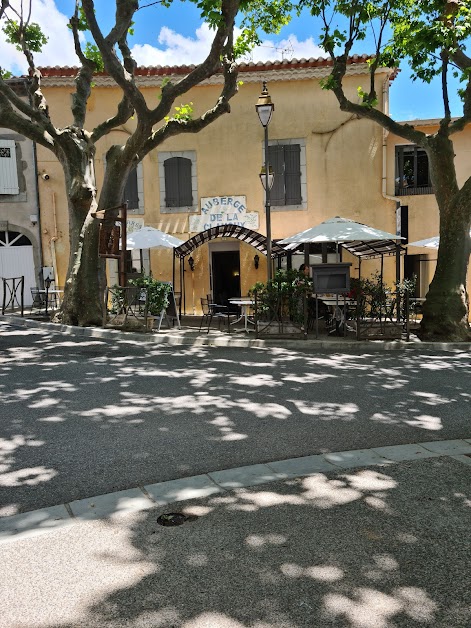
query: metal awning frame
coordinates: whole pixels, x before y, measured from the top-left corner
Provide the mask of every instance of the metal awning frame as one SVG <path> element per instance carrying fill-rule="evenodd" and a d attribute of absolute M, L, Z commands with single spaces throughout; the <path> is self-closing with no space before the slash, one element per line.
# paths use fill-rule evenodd
<path fill-rule="evenodd" d="M 214 239 L 218 238 L 227 237 L 237 239 L 250 245 L 266 256 L 267 254 L 267 240 L 266 236 L 240 225 L 228 224 L 214 227 L 198 233 L 179 246 L 174 249 L 174 256 L 182 259 L 204 244 Z M 287 254 L 285 247 L 272 242 L 272 258 Z"/>
<path fill-rule="evenodd" d="M 180 290 L 182 297 L 180 302 L 186 312 L 186 303 L 184 273 L 185 273 L 184 262 L 185 257 L 189 256 L 192 252 L 204 244 L 218 238 L 233 238 L 246 243 L 253 247 L 259 252 L 266 256 L 267 254 L 267 239 L 264 235 L 243 226 L 231 224 L 219 225 L 198 233 L 179 246 L 174 248 L 173 269 L 173 285 L 176 286 L 176 259 L 180 260 L 179 277 Z M 289 254 L 285 247 L 272 241 L 272 259 Z M 181 305 L 180 306 L 180 315 L 181 313 Z"/>
<path fill-rule="evenodd" d="M 379 240 L 377 241 L 361 241 L 341 242 L 337 243 L 333 242 L 317 242 L 314 244 L 332 244 L 334 243 L 348 251 L 352 254 L 361 259 L 369 259 L 380 258 L 384 256 L 390 256 L 400 254 L 405 254 L 407 250 L 406 247 L 393 240 Z M 285 245 L 286 249 L 286 253 L 292 253 L 298 250 L 304 250 L 304 243 L 297 244 Z"/>

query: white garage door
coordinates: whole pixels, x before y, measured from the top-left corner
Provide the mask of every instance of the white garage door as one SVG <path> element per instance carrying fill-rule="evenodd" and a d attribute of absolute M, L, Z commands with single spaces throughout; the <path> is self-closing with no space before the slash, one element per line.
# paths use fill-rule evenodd
<path fill-rule="evenodd" d="M 24 294 L 24 302 L 25 306 L 31 306 L 32 302 L 31 293 L 31 287 L 36 287 L 36 282 L 34 266 L 33 248 L 28 238 L 20 233 L 14 232 L 0 232 L 0 277 L 9 278 L 24 276 L 25 283 Z M 3 299 L 3 281 L 0 284 L 0 299 Z"/>

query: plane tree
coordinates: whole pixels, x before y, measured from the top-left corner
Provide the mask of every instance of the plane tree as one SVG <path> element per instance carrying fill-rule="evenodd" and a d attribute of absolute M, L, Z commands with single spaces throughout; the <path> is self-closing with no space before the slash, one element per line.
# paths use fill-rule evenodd
<path fill-rule="evenodd" d="M 0 0 L 0 22 L 8 41 L 24 53 L 29 68 L 28 99 L 23 99 L 14 89 L 7 73 L 0 70 L 0 126 L 11 129 L 52 151 L 62 166 L 68 203 L 70 256 L 64 295 L 59 318 L 63 323 L 82 326 L 102 324 L 103 308 L 103 292 L 106 280 L 104 262 L 98 255 L 98 222 L 91 215 L 97 211 L 120 206 L 128 174 L 146 155 L 170 137 L 182 133 L 198 133 L 230 109 L 230 100 L 237 92 L 237 69 L 234 59 L 234 23 L 239 10 L 248 0 L 191 0 L 200 8 L 202 17 L 213 27 L 213 38 L 205 59 L 180 80 L 166 82 L 162 85 L 159 102 L 153 107 L 148 104 L 136 81 L 136 64 L 128 39 L 133 27 L 133 19 L 138 10 L 146 9 L 158 28 L 155 5 L 170 6 L 172 0 L 159 3 L 134 0 L 115 0 L 113 25 L 106 33 L 96 18 L 94 0 L 76 0 L 74 14 L 70 19 L 78 65 L 71 105 L 71 122 L 66 126 L 57 126 L 41 87 L 41 73 L 33 58 L 47 40 L 48 33 L 31 21 L 31 2 L 22 2 L 19 10 L 8 0 Z M 87 128 L 86 112 L 96 72 L 104 70 L 121 90 L 121 99 L 115 111 L 93 128 Z M 221 70 L 223 77 L 223 84 L 213 106 L 196 118 L 189 107 L 174 108 L 190 89 Z M 98 193 L 94 165 L 97 141 L 134 118 L 134 130 L 123 144 L 113 145 L 107 152 L 104 180 Z M 112 225 L 117 214 L 108 212 L 106 226 Z M 83 31 L 88 33 L 88 43 L 83 44 Z M 159 16 L 166 10 L 161 6 Z"/>
<path fill-rule="evenodd" d="M 471 217 L 471 177 L 459 185 L 454 160 L 453 138 L 471 124 L 471 57 L 469 51 L 471 32 L 471 4 L 463 0 L 311 0 L 269 2 L 265 0 L 254 0 L 246 26 L 245 39 L 252 44 L 258 41 L 259 30 L 271 15 L 270 25 L 275 28 L 285 22 L 293 12 L 311 13 L 314 31 L 320 44 L 332 60 L 331 72 L 321 86 L 333 92 L 342 110 L 354 116 L 372 120 L 390 132 L 424 149 L 428 157 L 431 180 L 440 215 L 440 244 L 436 269 L 424 306 L 420 333 L 425 340 L 469 340 L 471 336 L 468 320 L 469 301 L 466 286 L 466 281 L 471 245 L 469 236 Z M 412 79 L 430 83 L 435 80 L 441 81 L 443 113 L 436 132 L 426 133 L 411 123 L 401 124 L 377 106 L 379 99 L 376 90 L 375 74 L 379 67 L 399 67 L 409 65 Z M 364 86 L 358 85 L 358 99 L 350 99 L 343 88 L 348 58 L 368 35 L 374 43 L 373 57 L 369 62 L 369 78 Z M 462 99 L 462 114 L 456 118 L 451 116 L 450 95 L 454 88 Z"/>

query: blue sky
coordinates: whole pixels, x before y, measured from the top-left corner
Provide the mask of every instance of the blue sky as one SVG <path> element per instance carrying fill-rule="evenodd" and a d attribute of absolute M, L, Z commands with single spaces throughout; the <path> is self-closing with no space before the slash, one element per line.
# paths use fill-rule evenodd
<path fill-rule="evenodd" d="M 201 21 L 198 10 L 193 3 L 176 0 L 169 9 L 163 8 L 158 4 L 141 10 L 136 13 L 135 35 L 130 41 L 136 59 L 140 65 L 168 65 L 189 64 L 200 61 L 208 49 L 211 33 Z M 37 56 L 37 64 L 42 65 L 76 65 L 77 61 L 73 49 L 70 33 L 67 29 L 66 24 L 74 9 L 74 0 L 33 0 L 33 20 L 41 24 L 50 38 L 42 54 Z M 390 90 L 390 107 L 392 116 L 399 120 L 441 117 L 443 111 L 440 84 L 428 85 L 411 81 L 405 65 Z M 316 44 L 315 35 L 318 27 L 307 13 L 293 18 L 292 22 L 281 31 L 280 35 L 267 37 L 262 47 L 254 51 L 252 57 L 254 61 L 287 58 L 305 58 L 322 56 L 322 52 Z M 16 74 L 24 73 L 26 69 L 22 55 L 0 40 L 0 57 L 3 68 L 12 70 Z M 111 9 L 115 4 L 110 0 L 96 0 L 97 17 L 104 30 L 113 16 Z M 354 53 L 370 53 L 374 50 L 372 40 L 366 39 Z M 453 94 L 451 105 L 453 115 L 462 115 L 461 100 Z M 11 4 L 18 4 L 20 0 L 12 0 Z"/>

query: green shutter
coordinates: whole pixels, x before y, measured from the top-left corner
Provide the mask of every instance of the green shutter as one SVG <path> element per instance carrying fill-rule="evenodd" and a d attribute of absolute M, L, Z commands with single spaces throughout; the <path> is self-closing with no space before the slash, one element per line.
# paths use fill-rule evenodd
<path fill-rule="evenodd" d="M 179 207 L 191 206 L 193 205 L 192 190 L 192 164 L 191 159 L 183 158 L 179 158 L 178 178 L 179 192 Z"/>
<path fill-rule="evenodd" d="M 123 195 L 123 202 L 128 202 L 128 209 L 139 209 L 138 187 L 137 176 L 137 171 L 134 167 L 130 172 L 126 183 Z"/>
<path fill-rule="evenodd" d="M 179 207 L 178 182 L 178 157 L 168 158 L 164 163 L 165 177 L 165 201 L 166 207 Z"/>
<path fill-rule="evenodd" d="M 274 181 L 273 186 L 270 192 L 270 204 L 273 206 L 280 206 L 285 205 L 285 194 L 284 171 L 284 155 L 283 146 L 277 145 L 273 145 L 268 147 L 268 163 L 272 167 L 274 174 Z"/>
<path fill-rule="evenodd" d="M 286 205 L 298 205 L 302 203 L 301 186 L 300 150 L 300 144 L 284 145 L 285 169 L 285 201 Z"/>
<path fill-rule="evenodd" d="M 166 207 L 181 207 L 193 205 L 191 178 L 191 173 L 192 163 L 190 159 L 179 157 L 173 157 L 168 159 L 164 162 L 165 180 L 165 195 Z"/>

